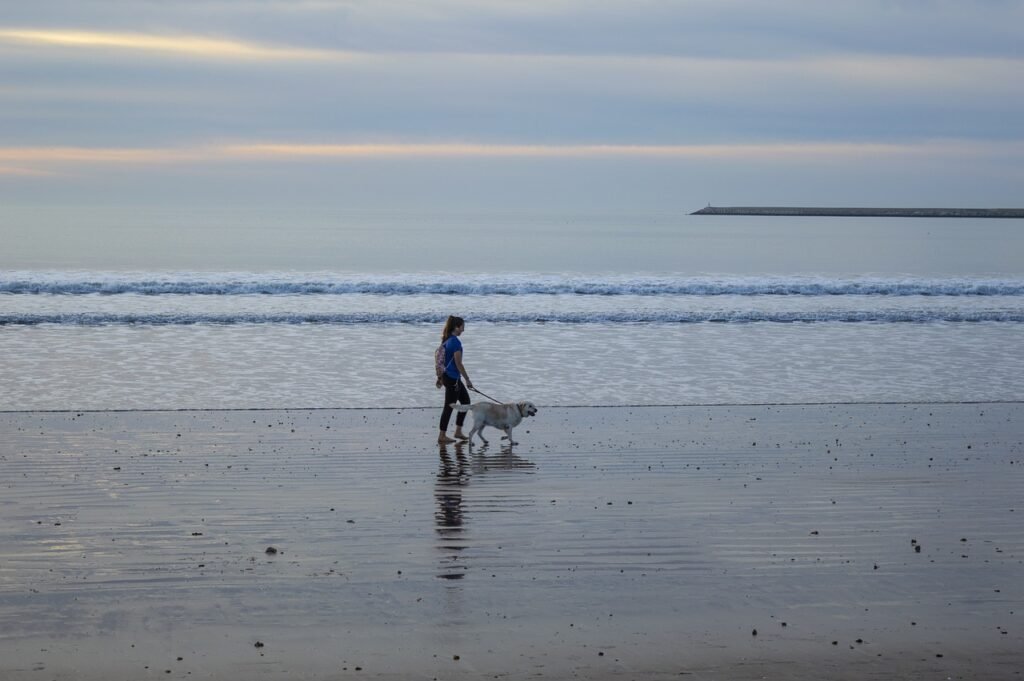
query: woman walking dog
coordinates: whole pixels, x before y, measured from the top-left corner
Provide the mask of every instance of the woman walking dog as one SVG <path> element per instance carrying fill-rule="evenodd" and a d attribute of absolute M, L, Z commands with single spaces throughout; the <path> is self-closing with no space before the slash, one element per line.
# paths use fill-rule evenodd
<path fill-rule="evenodd" d="M 438 350 L 438 365 L 443 361 L 443 367 L 439 367 L 436 388 L 445 388 L 444 407 L 440 418 L 438 443 L 445 444 L 468 439 L 461 429 L 466 417 L 466 412 L 459 412 L 456 417 L 456 428 L 453 439 L 447 436 L 447 430 L 453 410 L 451 404 L 457 401 L 463 404 L 470 404 L 470 399 L 467 388 L 472 389 L 473 385 L 462 362 L 462 344 L 459 338 L 465 328 L 465 322 L 461 317 L 449 316 L 444 327 L 441 346 Z M 439 356 L 443 347 L 443 359 Z"/>

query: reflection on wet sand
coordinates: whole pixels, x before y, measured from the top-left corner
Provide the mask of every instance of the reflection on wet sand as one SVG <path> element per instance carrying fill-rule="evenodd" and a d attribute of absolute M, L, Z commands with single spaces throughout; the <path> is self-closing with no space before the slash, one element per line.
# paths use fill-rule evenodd
<path fill-rule="evenodd" d="M 466 574 L 468 567 L 460 558 L 463 551 L 469 547 L 469 543 L 465 525 L 467 504 L 464 493 L 473 477 L 497 471 L 531 471 L 535 469 L 535 464 L 514 454 L 511 445 L 502 446 L 496 454 L 488 455 L 488 445 L 470 451 L 465 443 L 460 442 L 451 446 L 443 444 L 439 445 L 439 468 L 435 484 L 435 527 L 438 537 L 438 549 L 443 552 L 438 577 L 447 580 L 461 580 Z M 492 507 L 500 504 L 499 495 L 480 497 L 474 500 L 478 507 Z"/>
<path fill-rule="evenodd" d="M 470 482 L 464 444 L 459 443 L 455 447 L 455 455 L 453 460 L 446 444 L 439 445 L 440 465 L 435 486 L 435 497 L 438 505 L 435 512 L 436 528 L 439 540 L 438 547 L 445 554 L 442 558 L 439 578 L 453 580 L 461 579 L 465 573 L 465 566 L 457 563 L 460 552 L 465 548 L 464 537 L 463 495 L 462 488 Z"/>

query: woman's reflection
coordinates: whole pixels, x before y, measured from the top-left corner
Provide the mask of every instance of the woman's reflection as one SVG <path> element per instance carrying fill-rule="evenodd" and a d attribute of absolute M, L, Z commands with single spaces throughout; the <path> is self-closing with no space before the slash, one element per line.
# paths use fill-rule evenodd
<path fill-rule="evenodd" d="M 533 473 L 535 464 L 514 454 L 511 446 L 502 447 L 498 452 L 488 455 L 486 445 L 475 450 L 467 457 L 467 446 L 460 442 L 452 444 L 439 444 L 439 469 L 435 484 L 435 529 L 439 539 L 438 548 L 442 553 L 438 577 L 447 580 L 460 580 L 467 574 L 468 566 L 463 564 L 462 552 L 470 546 L 465 525 L 467 503 L 464 494 L 472 476 L 486 476 L 491 484 L 478 491 L 472 503 L 493 510 L 506 505 L 511 511 L 520 505 L 532 505 L 533 499 L 494 493 L 504 487 L 497 481 L 509 475 L 518 478 L 525 472 Z"/>
<path fill-rule="evenodd" d="M 442 558 L 440 578 L 452 580 L 464 578 L 466 568 L 458 563 L 459 554 L 465 547 L 463 539 L 463 497 L 462 488 L 470 481 L 464 445 L 458 442 L 454 447 L 454 459 L 450 454 L 448 444 L 439 445 L 440 466 L 435 487 L 435 495 L 437 506 L 435 513 L 435 527 L 440 539 L 439 548 L 447 554 Z"/>

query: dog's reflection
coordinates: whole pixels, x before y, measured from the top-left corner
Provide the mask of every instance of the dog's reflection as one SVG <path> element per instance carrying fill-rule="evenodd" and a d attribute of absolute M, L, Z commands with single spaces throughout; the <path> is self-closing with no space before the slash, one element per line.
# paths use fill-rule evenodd
<path fill-rule="evenodd" d="M 515 442 L 503 444 L 493 455 L 488 456 L 490 444 L 486 443 L 473 449 L 472 471 L 475 475 L 489 471 L 508 470 L 532 470 L 536 468 L 534 463 L 515 454 L 514 449 Z"/>

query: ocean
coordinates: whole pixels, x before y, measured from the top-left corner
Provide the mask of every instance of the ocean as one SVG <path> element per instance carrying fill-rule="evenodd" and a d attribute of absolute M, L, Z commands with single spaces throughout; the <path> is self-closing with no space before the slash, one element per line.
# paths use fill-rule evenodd
<path fill-rule="evenodd" d="M 124 222 L 96 220 L 34 229 L 27 215 L 17 218 L 0 261 L 0 410 L 331 408 L 440 406 L 432 359 L 444 319 L 451 313 L 466 318 L 464 362 L 477 388 L 500 401 L 529 399 L 540 405 L 618 405 L 1014 401 L 1024 399 L 1024 226 L 1020 220 L 857 218 L 794 218 L 666 215 L 500 214 L 417 215 L 399 212 L 252 216 L 182 211 Z"/>

